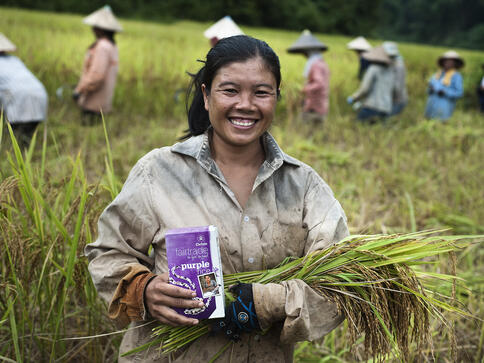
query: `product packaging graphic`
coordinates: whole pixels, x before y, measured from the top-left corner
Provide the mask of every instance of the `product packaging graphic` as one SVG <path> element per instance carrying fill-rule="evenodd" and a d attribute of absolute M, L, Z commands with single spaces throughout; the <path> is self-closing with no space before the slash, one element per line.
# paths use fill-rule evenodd
<path fill-rule="evenodd" d="M 203 301 L 205 305 L 200 308 L 185 309 L 181 308 L 174 308 L 177 312 L 188 317 L 199 319 L 208 319 L 224 317 L 224 287 L 217 228 L 213 226 L 195 227 L 174 229 L 166 231 L 166 248 L 170 283 L 197 292 L 195 299 Z"/>

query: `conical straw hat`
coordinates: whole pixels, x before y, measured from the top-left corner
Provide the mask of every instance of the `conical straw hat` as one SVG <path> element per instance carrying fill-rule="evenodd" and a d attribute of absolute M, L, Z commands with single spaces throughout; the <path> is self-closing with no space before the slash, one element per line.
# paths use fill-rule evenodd
<path fill-rule="evenodd" d="M 347 43 L 347 47 L 349 50 L 364 51 L 368 51 L 372 48 L 370 43 L 364 38 L 364 37 L 360 36 Z"/>
<path fill-rule="evenodd" d="M 83 19 L 83 23 L 92 26 L 107 30 L 109 31 L 120 32 L 123 30 L 121 25 L 116 18 L 113 13 L 109 5 L 105 5 L 104 7 L 94 12 Z"/>
<path fill-rule="evenodd" d="M 204 36 L 209 39 L 216 38 L 220 40 L 229 37 L 239 35 L 243 35 L 244 33 L 237 25 L 230 16 L 225 16 L 210 27 L 204 32 Z"/>
<path fill-rule="evenodd" d="M 373 48 L 372 49 L 362 54 L 363 58 L 371 62 L 388 64 L 392 63 L 390 58 L 384 50 L 382 46 L 377 47 Z"/>
<path fill-rule="evenodd" d="M 287 50 L 290 53 L 306 53 L 307 51 L 314 50 L 324 51 L 328 49 L 328 48 L 324 43 L 320 42 L 317 38 L 313 36 L 309 30 L 304 30 L 301 35 Z"/>
<path fill-rule="evenodd" d="M 397 44 L 394 42 L 388 41 L 386 41 L 382 43 L 382 46 L 386 53 L 391 57 L 395 57 L 399 55 L 399 52 Z"/>
<path fill-rule="evenodd" d="M 12 52 L 16 50 L 16 46 L 5 36 L 1 33 L 0 34 L 0 52 Z"/>
<path fill-rule="evenodd" d="M 442 67 L 443 65 L 443 61 L 447 59 L 451 59 L 455 61 L 456 65 L 456 68 L 460 68 L 464 65 L 464 61 L 456 51 L 450 50 L 441 55 L 438 59 L 438 65 Z"/>

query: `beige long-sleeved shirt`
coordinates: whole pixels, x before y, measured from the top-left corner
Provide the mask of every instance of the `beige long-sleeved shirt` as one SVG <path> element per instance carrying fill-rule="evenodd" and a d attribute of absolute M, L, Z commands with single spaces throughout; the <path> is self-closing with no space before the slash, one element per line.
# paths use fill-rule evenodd
<path fill-rule="evenodd" d="M 395 76 L 391 67 L 373 63 L 368 68 L 365 72 L 359 89 L 351 96 L 355 101 L 360 101 L 364 107 L 379 111 L 388 114 L 392 111 L 393 103 L 393 99 L 395 92 Z"/>
<path fill-rule="evenodd" d="M 209 136 L 208 132 L 172 146 L 154 150 L 140 159 L 130 173 L 121 192 L 102 214 L 99 221 L 99 236 L 96 242 L 86 247 L 86 254 L 90 260 L 89 271 L 101 297 L 110 303 L 110 310 L 116 310 L 119 302 L 112 299 L 122 278 L 136 270 L 146 268 L 157 274 L 167 271 L 166 253 L 164 236 L 167 229 L 193 226 L 216 225 L 219 231 L 223 272 L 230 273 L 273 268 L 288 256 L 302 256 L 311 251 L 327 247 L 348 235 L 346 218 L 340 205 L 327 185 L 312 168 L 282 152 L 268 132 L 262 136 L 266 158 L 260 169 L 245 209 L 241 207 L 210 154 Z M 336 327 L 342 319 L 333 303 L 320 296 L 301 280 L 292 280 L 284 283 L 267 285 L 253 284 L 255 310 L 263 328 L 271 327 L 265 335 L 258 333 L 244 334 L 241 341 L 233 344 L 217 361 L 224 362 L 292 362 L 294 344 L 298 341 L 318 339 Z M 227 342 L 227 338 L 220 336 L 205 336 L 195 341 L 185 350 L 174 357 L 175 362 L 208 362 Z M 135 322 L 123 338 L 120 354 L 149 341 L 153 324 L 142 326 L 145 322 Z M 120 362 L 168 362 L 168 357 L 161 357 L 155 347 L 132 356 L 120 358 Z M 147 253 L 153 245 L 153 254 Z"/>
<path fill-rule="evenodd" d="M 81 77 L 75 91 L 81 94 L 77 104 L 83 109 L 99 113 L 101 111 L 104 113 L 110 112 L 112 108 L 112 103 L 118 70 L 119 62 L 118 50 L 115 44 L 106 39 L 100 38 L 92 48 L 88 49 L 84 62 Z"/>

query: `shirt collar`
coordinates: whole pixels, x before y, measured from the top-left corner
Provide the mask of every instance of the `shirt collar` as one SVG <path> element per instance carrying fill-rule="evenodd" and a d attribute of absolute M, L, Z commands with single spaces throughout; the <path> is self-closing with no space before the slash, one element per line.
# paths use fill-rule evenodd
<path fill-rule="evenodd" d="M 177 153 L 189 156 L 194 158 L 203 166 L 210 171 L 213 167 L 214 162 L 211 156 L 208 130 L 205 133 L 200 135 L 191 137 L 185 141 L 176 143 L 171 147 L 171 151 Z M 298 160 L 291 157 L 283 152 L 275 140 L 269 132 L 265 132 L 262 136 L 262 141 L 266 156 L 265 162 L 269 164 L 273 170 L 278 169 L 284 162 L 295 166 L 300 166 L 303 164 Z"/>

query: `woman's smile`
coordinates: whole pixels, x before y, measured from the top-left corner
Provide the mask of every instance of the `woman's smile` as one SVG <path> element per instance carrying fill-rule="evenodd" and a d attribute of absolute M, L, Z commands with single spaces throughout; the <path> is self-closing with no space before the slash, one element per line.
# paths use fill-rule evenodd
<path fill-rule="evenodd" d="M 229 120 L 231 124 L 238 128 L 246 129 L 250 128 L 255 125 L 255 123 L 259 120 L 239 117 L 230 117 Z"/>

